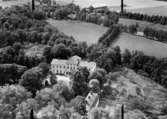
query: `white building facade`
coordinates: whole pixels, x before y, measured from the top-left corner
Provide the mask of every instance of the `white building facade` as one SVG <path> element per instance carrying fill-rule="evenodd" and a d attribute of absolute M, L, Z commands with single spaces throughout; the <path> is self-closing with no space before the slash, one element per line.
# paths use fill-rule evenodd
<path fill-rule="evenodd" d="M 92 62 L 82 61 L 80 57 L 76 56 L 71 57 L 69 60 L 63 60 L 53 59 L 51 63 L 51 70 L 54 74 L 63 75 L 71 75 L 73 71 L 74 72 L 77 71 L 79 67 L 85 67 L 91 72 L 95 71 L 96 67 L 96 63 L 94 62 Z"/>

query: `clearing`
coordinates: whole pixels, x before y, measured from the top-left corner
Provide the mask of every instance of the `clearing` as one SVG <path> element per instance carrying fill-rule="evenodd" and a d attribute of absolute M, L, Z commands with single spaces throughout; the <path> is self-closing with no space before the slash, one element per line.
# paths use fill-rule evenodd
<path fill-rule="evenodd" d="M 67 35 L 72 36 L 74 37 L 76 41 L 78 41 L 83 42 L 83 41 L 87 42 L 88 45 L 90 45 L 98 42 L 98 40 L 108 29 L 109 28 L 98 25 L 90 23 L 83 22 L 79 21 L 63 20 L 56 20 L 51 19 L 47 20 L 51 25 L 55 27 L 59 30 Z"/>
<path fill-rule="evenodd" d="M 144 54 L 151 56 L 154 56 L 158 58 L 162 58 L 167 57 L 167 44 L 152 40 L 142 37 L 133 35 L 126 33 L 122 33 L 118 38 L 113 44 L 112 46 L 114 47 L 116 46 L 120 46 L 121 50 L 124 51 L 125 49 L 129 49 L 130 51 L 134 51 L 136 50 L 144 52 Z"/>

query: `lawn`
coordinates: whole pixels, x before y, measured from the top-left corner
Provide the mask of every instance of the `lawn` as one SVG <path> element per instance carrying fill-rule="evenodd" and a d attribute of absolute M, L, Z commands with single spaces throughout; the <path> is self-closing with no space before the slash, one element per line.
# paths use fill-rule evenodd
<path fill-rule="evenodd" d="M 167 44 L 156 41 L 150 40 L 143 37 L 133 35 L 126 33 L 122 33 L 118 38 L 113 44 L 114 48 L 116 46 L 120 46 L 121 50 L 124 51 L 125 49 L 129 49 L 131 51 L 137 50 L 139 51 L 143 51 L 146 55 L 158 57 L 156 58 L 162 58 L 167 57 Z"/>
<path fill-rule="evenodd" d="M 119 23 L 127 26 L 138 23 L 140 27 L 141 31 L 142 30 L 146 27 L 153 28 L 154 29 L 167 31 L 167 25 L 156 24 L 149 22 L 137 20 L 135 20 L 124 18 L 120 18 L 119 21 Z"/>
<path fill-rule="evenodd" d="M 78 41 L 84 41 L 88 43 L 88 45 L 90 45 L 94 43 L 97 43 L 99 38 L 106 32 L 108 28 L 106 27 L 105 27 L 98 25 L 90 23 L 81 22 L 79 21 L 63 20 L 60 21 L 58 20 L 49 19 L 48 21 L 51 25 L 56 27 L 57 28 L 62 32 L 63 32 L 67 35 L 72 36 Z"/>

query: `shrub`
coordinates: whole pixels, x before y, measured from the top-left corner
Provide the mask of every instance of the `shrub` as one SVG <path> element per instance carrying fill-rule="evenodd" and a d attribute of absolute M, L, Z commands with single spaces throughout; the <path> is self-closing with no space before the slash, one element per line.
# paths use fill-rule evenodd
<path fill-rule="evenodd" d="M 45 13 L 41 11 L 35 10 L 33 13 L 33 17 L 38 20 L 44 20 L 46 18 Z"/>

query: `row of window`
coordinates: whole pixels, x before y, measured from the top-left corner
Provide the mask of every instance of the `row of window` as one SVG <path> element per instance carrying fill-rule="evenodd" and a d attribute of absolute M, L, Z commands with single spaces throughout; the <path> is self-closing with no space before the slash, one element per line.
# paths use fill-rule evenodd
<path fill-rule="evenodd" d="M 53 65 L 53 68 L 60 68 L 60 69 L 64 68 L 65 70 L 65 68 L 70 69 L 77 69 L 78 66 L 74 65 L 68 66 L 63 65 L 65 66 L 59 65 Z"/>
<path fill-rule="evenodd" d="M 71 75 L 73 73 L 71 72 L 66 71 L 68 72 L 59 71 L 54 72 L 59 75 Z"/>

